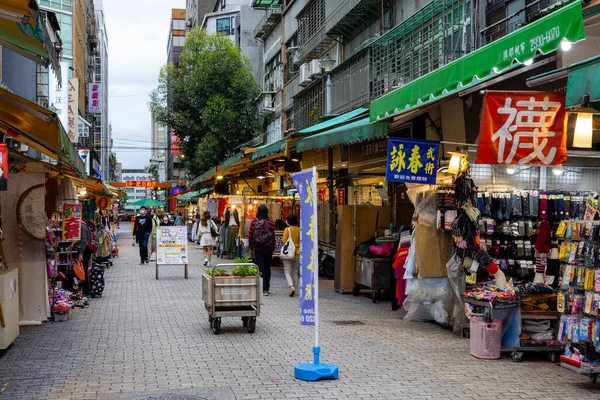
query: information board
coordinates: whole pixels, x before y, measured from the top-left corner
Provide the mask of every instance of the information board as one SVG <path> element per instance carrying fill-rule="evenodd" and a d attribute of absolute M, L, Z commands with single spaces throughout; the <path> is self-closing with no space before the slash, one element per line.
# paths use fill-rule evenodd
<path fill-rule="evenodd" d="M 159 226 L 157 229 L 157 264 L 164 265 L 188 265 L 188 251 L 187 228 L 186 226 Z"/>

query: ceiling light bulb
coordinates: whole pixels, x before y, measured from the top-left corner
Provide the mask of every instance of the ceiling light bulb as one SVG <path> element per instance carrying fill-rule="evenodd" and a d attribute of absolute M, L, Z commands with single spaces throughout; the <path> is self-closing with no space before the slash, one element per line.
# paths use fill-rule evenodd
<path fill-rule="evenodd" d="M 514 175 L 516 172 L 516 166 L 514 164 L 510 164 L 506 166 L 506 173 L 510 175 Z"/>
<path fill-rule="evenodd" d="M 259 175 L 258 174 L 257 179 L 265 179 L 265 176 L 263 175 Z"/>
<path fill-rule="evenodd" d="M 222 180 L 224 177 L 221 175 L 220 175 L 215 178 L 218 180 Z"/>
<path fill-rule="evenodd" d="M 569 41 L 565 39 L 564 38 L 561 42 L 561 50 L 565 51 L 569 51 L 572 47 L 572 43 Z"/>
<path fill-rule="evenodd" d="M 563 164 L 561 164 L 554 166 L 552 169 L 552 173 L 557 176 L 561 175 L 564 173 L 564 169 L 562 165 Z"/>
<path fill-rule="evenodd" d="M 525 66 L 529 66 L 533 64 L 533 59 L 529 59 L 527 60 L 523 63 Z"/>

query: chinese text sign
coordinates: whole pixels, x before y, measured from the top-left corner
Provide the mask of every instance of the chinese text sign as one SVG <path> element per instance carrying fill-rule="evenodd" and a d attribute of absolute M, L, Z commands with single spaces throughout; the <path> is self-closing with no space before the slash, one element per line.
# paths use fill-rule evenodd
<path fill-rule="evenodd" d="M 80 240 L 81 234 L 82 209 L 82 205 L 80 204 L 65 203 L 63 207 L 62 232 L 63 236 L 63 240 L 68 241 L 75 241 Z"/>
<path fill-rule="evenodd" d="M 549 92 L 511 92 L 507 93 L 489 92 L 484 97 L 481 119 L 479 143 L 476 162 L 480 164 L 516 164 L 555 165 L 564 163 L 567 157 L 566 140 L 566 129 L 565 94 Z"/>
<path fill-rule="evenodd" d="M 188 264 L 187 227 L 183 226 L 161 226 L 157 228 L 157 264 L 162 265 L 184 265 Z"/>
<path fill-rule="evenodd" d="M 88 105 L 89 113 L 101 113 L 101 87 L 99 83 L 90 83 L 88 93 Z"/>
<path fill-rule="evenodd" d="M 79 134 L 78 129 L 78 108 L 79 78 L 72 78 L 68 80 L 68 134 L 69 138 L 72 143 L 77 143 Z"/>
<path fill-rule="evenodd" d="M 49 98 L 50 108 L 54 107 L 56 113 L 60 121 L 65 129 L 68 129 L 68 79 L 69 65 L 65 62 L 61 62 L 61 77 L 62 85 L 59 84 L 59 80 L 52 70 L 51 75 L 51 80 L 49 83 Z"/>
<path fill-rule="evenodd" d="M 302 325 L 315 326 L 315 279 L 318 279 L 318 258 L 316 241 L 318 240 L 317 234 L 318 230 L 317 225 L 317 217 L 315 212 L 316 198 L 316 170 L 313 168 L 292 175 L 293 182 L 297 190 L 300 197 L 300 215 L 302 216 L 300 220 L 300 269 L 301 275 L 300 292 L 300 321 Z"/>
<path fill-rule="evenodd" d="M 398 138 L 389 138 L 386 168 L 386 180 L 394 182 L 408 182 L 422 184 L 435 184 L 438 165 L 439 151 L 440 144 L 436 141 Z"/>

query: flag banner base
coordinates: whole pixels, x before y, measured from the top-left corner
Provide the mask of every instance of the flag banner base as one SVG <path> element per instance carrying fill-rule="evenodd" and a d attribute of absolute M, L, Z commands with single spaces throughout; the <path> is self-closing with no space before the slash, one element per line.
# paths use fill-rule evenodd
<path fill-rule="evenodd" d="M 336 380 L 338 379 L 338 366 L 334 364 L 320 363 L 319 357 L 320 351 L 320 347 L 316 346 L 313 348 L 314 358 L 314 362 L 310 363 L 302 363 L 295 366 L 295 378 L 300 380 L 309 381 L 314 381 L 327 379 Z"/>

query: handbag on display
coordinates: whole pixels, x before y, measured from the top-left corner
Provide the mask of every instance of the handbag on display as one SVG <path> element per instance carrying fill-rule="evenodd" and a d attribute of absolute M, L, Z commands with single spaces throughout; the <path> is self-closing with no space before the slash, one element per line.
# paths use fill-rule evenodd
<path fill-rule="evenodd" d="M 291 232 L 287 227 L 289 237 L 285 244 L 281 247 L 280 254 L 280 258 L 283 260 L 293 260 L 295 257 L 296 247 L 292 239 Z"/>
<path fill-rule="evenodd" d="M 81 261 L 79 261 L 74 265 L 73 270 L 76 276 L 79 280 L 85 280 L 85 273 L 84 268 Z"/>

